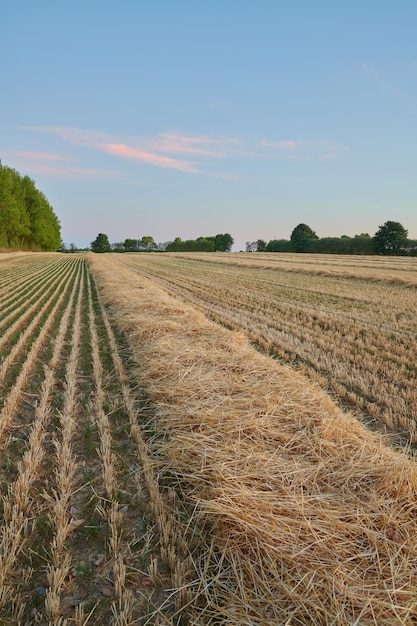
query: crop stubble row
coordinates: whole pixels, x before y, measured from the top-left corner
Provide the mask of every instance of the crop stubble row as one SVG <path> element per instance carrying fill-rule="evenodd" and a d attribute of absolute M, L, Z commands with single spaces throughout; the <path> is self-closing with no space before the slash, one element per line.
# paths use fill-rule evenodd
<path fill-rule="evenodd" d="M 161 285 L 171 293 L 198 307 L 210 317 L 231 328 L 243 329 L 250 339 L 267 352 L 300 369 L 327 389 L 343 404 L 347 402 L 361 413 L 386 426 L 390 431 L 400 429 L 412 444 L 417 443 L 417 369 L 416 365 L 417 343 L 417 326 L 414 313 L 417 308 L 417 262 L 413 259 L 362 257 L 313 257 L 309 255 L 184 255 L 119 255 L 117 262 Z"/>
<path fill-rule="evenodd" d="M 179 558 L 175 529 L 155 476 L 152 453 L 143 434 L 146 413 L 136 389 L 132 386 L 127 369 L 127 351 L 115 334 L 87 269 L 84 256 L 50 255 L 8 255 L 0 259 L 0 443 L 1 449 L 0 476 L 2 515 L 0 521 L 0 622 L 6 624 L 170 624 L 186 601 L 184 559 Z"/>
<path fill-rule="evenodd" d="M 349 413 L 342 413 L 326 394 L 295 371 L 252 349 L 242 333 L 229 332 L 165 289 L 179 272 L 171 257 L 92 255 L 88 261 L 101 293 L 134 350 L 138 374 L 157 417 L 155 424 L 161 460 L 161 476 L 175 488 L 190 515 L 184 526 L 184 535 L 192 539 L 194 564 L 199 575 L 192 583 L 193 596 L 199 600 L 191 612 L 191 625 L 216 624 L 263 626 L 286 624 L 401 626 L 414 624 L 417 618 L 416 517 L 417 472 L 414 460 L 387 447 L 379 436 L 369 431 Z M 148 280 L 141 275 L 154 263 L 172 274 L 171 280 L 164 280 L 164 289 L 158 288 L 159 277 Z M 223 286 L 223 271 L 213 259 L 216 273 L 207 284 Z M 184 272 L 192 281 L 192 265 L 186 260 Z M 205 266 L 194 265 L 202 275 Z"/>

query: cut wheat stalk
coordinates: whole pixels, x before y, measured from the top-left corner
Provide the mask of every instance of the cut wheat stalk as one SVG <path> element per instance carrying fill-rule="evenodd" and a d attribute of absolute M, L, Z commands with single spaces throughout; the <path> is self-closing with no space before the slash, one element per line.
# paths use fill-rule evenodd
<path fill-rule="evenodd" d="M 167 472 L 193 517 L 189 527 L 194 533 L 194 559 L 200 573 L 193 592 L 200 597 L 200 608 L 195 606 L 195 625 L 223 621 L 229 624 L 266 626 L 272 623 L 399 626 L 417 620 L 417 574 L 416 519 L 417 467 L 406 455 L 387 448 L 382 439 L 365 429 L 351 414 L 341 412 L 325 393 L 297 373 L 256 352 L 242 335 L 234 334 L 206 320 L 201 313 L 164 293 L 153 284 L 118 266 L 112 258 L 90 258 L 89 262 L 100 290 L 122 330 L 126 332 L 137 358 L 138 374 L 158 419 L 160 454 Z"/>
<path fill-rule="evenodd" d="M 40 304 L 39 293 L 45 293 L 45 289 L 49 286 L 53 286 L 53 281 L 57 278 L 62 280 L 62 272 L 64 265 L 61 263 L 56 263 L 52 266 L 53 272 L 46 273 L 44 267 L 35 275 L 30 275 L 26 282 L 22 284 L 18 281 L 13 281 L 13 288 L 8 290 L 8 300 L 12 301 L 7 305 L 2 304 L 1 309 L 0 329 L 9 326 L 2 335 L 0 343 L 0 349 L 5 345 L 9 337 L 15 333 L 18 327 L 10 326 L 9 324 L 11 320 L 15 319 L 19 321 L 21 327 L 25 324 L 26 320 L 38 309 Z"/>
<path fill-rule="evenodd" d="M 45 311 L 56 293 L 63 280 L 65 275 L 62 270 L 63 268 L 59 267 L 58 275 L 51 281 L 47 288 L 41 291 L 40 297 L 38 287 L 37 299 L 35 303 L 29 307 L 24 307 L 24 313 L 17 317 L 16 321 L 10 326 L 0 339 L 0 349 L 7 344 L 10 337 L 17 333 L 23 327 L 36 310 L 36 314 L 27 326 L 16 344 L 3 360 L 0 370 L 0 382 L 3 381 L 6 374 L 10 366 L 27 343 L 31 335 L 36 328 Z M 65 273 L 74 271 L 71 265 L 65 269 Z M 39 306 L 44 302 L 44 306 Z"/>
<path fill-rule="evenodd" d="M 61 594 L 70 570 L 71 560 L 66 547 L 67 540 L 78 524 L 78 520 L 74 520 L 70 514 L 70 499 L 73 494 L 77 461 L 73 452 L 72 442 L 76 428 L 78 379 L 77 370 L 80 356 L 81 314 L 83 299 L 83 293 L 80 289 L 78 296 L 72 332 L 72 345 L 66 369 L 64 386 L 65 390 L 63 409 L 59 416 L 60 424 L 61 438 L 54 441 L 56 452 L 56 466 L 55 475 L 56 487 L 51 494 L 45 494 L 44 498 L 50 505 L 48 516 L 54 534 L 51 544 L 51 562 L 47 567 L 47 576 L 49 587 L 46 591 L 45 604 L 45 610 L 48 617 L 55 625 L 61 617 Z M 81 283 L 83 279 L 83 272 L 79 278 Z"/>
<path fill-rule="evenodd" d="M 146 486 L 151 499 L 154 516 L 159 528 L 162 546 L 161 553 L 170 570 L 172 583 L 175 594 L 171 599 L 175 600 L 178 612 L 190 602 L 190 589 L 188 583 L 191 577 L 192 567 L 192 562 L 188 546 L 173 517 L 162 497 L 156 477 L 154 466 L 151 460 L 147 445 L 138 422 L 140 416 L 135 404 L 135 400 L 128 382 L 128 377 L 122 360 L 120 356 L 115 336 L 109 318 L 99 294 L 98 299 L 101 312 L 101 316 L 106 329 L 108 340 L 116 374 L 118 378 L 122 392 L 124 407 L 129 418 L 131 435 L 136 444 L 138 453 L 143 470 Z"/>
<path fill-rule="evenodd" d="M 416 442 L 417 404 L 415 356 L 417 327 L 411 311 L 417 306 L 415 291 L 407 286 L 415 263 L 412 259 L 404 259 L 397 265 L 395 260 L 322 259 L 312 258 L 307 262 L 299 260 L 293 266 L 304 271 L 289 273 L 278 266 L 265 269 L 248 258 L 242 264 L 231 257 L 220 257 L 219 262 L 199 255 L 146 255 L 129 255 L 128 259 L 117 257 L 119 265 L 124 265 L 160 284 L 171 293 L 197 306 L 226 327 L 244 331 L 257 347 L 292 364 L 339 398 L 342 405 L 350 404 L 368 421 L 382 429 L 386 426 L 394 432 L 400 429 L 412 444 Z M 335 276 L 331 270 L 341 264 L 347 267 L 365 264 L 370 274 L 360 280 Z M 326 264 L 328 268 L 326 275 L 315 273 L 313 262 Z M 382 276 L 389 270 L 399 275 L 397 280 L 383 281 Z"/>
<path fill-rule="evenodd" d="M 10 484 L 7 493 L 3 498 L 4 524 L 1 528 L 0 559 L 0 587 L 13 589 L 9 579 L 16 562 L 19 552 L 23 549 L 28 524 L 33 506 L 33 497 L 31 497 L 31 489 L 39 474 L 39 470 L 45 454 L 43 443 L 45 432 L 50 415 L 50 400 L 55 383 L 54 368 L 63 348 L 64 337 L 67 330 L 72 303 L 77 287 L 77 282 L 74 287 L 66 310 L 61 320 L 56 339 L 52 356 L 49 367 L 45 366 L 45 377 L 42 383 L 34 420 L 29 436 L 27 449 L 18 465 L 18 474 L 14 483 Z M 0 611 L 4 611 L 7 595 L 1 595 L 0 600 Z M 20 602 L 15 598 L 16 605 L 22 613 L 24 608 Z M 7 560 L 3 556 L 7 554 Z"/>
<path fill-rule="evenodd" d="M 116 471 L 116 457 L 112 449 L 112 437 L 111 428 L 108 417 L 104 409 L 105 394 L 103 382 L 103 370 L 100 353 L 96 321 L 96 315 L 94 311 L 90 279 L 88 285 L 88 307 L 91 350 L 95 388 L 95 399 L 94 404 L 95 420 L 100 438 L 99 456 L 102 464 L 102 471 L 103 481 L 109 506 L 104 509 L 106 518 L 110 531 L 109 548 L 113 563 L 114 588 L 116 600 L 111 607 L 115 618 L 115 623 L 121 626 L 129 626 L 132 622 L 133 607 L 132 602 L 132 594 L 126 585 L 126 568 L 123 557 L 122 540 L 123 515 L 119 509 L 119 504 L 116 499 L 117 484 Z"/>
<path fill-rule="evenodd" d="M 65 281 L 63 289 L 62 284 L 56 285 L 56 290 L 59 294 L 58 298 L 56 293 L 52 294 L 39 313 L 36 317 L 38 323 L 43 314 L 49 309 L 49 315 L 42 327 L 37 337 L 33 342 L 13 386 L 6 397 L 2 408 L 0 412 L 0 441 L 2 441 L 12 421 L 22 395 L 22 391 L 28 380 L 35 362 L 52 326 L 69 289 L 69 282 Z M 19 346 L 18 351 L 22 349 L 25 342 L 35 326 L 31 324 L 21 338 L 15 347 Z M 4 367 L 6 360 L 10 366 L 10 361 L 7 357 L 3 365 Z M 55 304 L 52 304 L 55 298 Z"/>

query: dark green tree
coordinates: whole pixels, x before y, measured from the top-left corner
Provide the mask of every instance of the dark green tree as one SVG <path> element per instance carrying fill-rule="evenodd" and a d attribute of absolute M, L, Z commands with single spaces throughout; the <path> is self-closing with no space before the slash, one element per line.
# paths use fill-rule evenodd
<path fill-rule="evenodd" d="M 91 249 L 93 252 L 100 253 L 109 252 L 111 248 L 110 245 L 109 240 L 107 235 L 103 233 L 99 233 L 95 240 L 91 243 Z"/>
<path fill-rule="evenodd" d="M 207 237 L 208 240 L 213 239 L 214 243 L 214 247 L 216 251 L 231 251 L 232 246 L 234 242 L 233 237 L 228 233 L 223 234 L 218 234 L 213 237 L 215 238 Z"/>
<path fill-rule="evenodd" d="M 176 237 L 173 242 L 169 242 L 166 247 L 166 251 L 169 252 L 178 252 L 183 251 L 183 249 L 184 243 L 180 237 Z"/>
<path fill-rule="evenodd" d="M 16 171 L 0 163 L 0 247 L 9 248 L 53 250 L 60 247 L 61 241 L 59 221 L 44 194 L 37 189 L 34 182 L 27 176 L 23 177 Z"/>
<path fill-rule="evenodd" d="M 377 254 L 388 255 L 403 255 L 407 253 L 408 247 L 408 232 L 399 222 L 391 221 L 387 221 L 378 229 L 373 238 L 374 246 L 374 250 Z"/>
<path fill-rule="evenodd" d="M 317 235 L 308 225 L 301 223 L 295 227 L 292 233 L 290 238 L 292 250 L 295 252 L 309 252 L 309 243 L 320 238 Z"/>
<path fill-rule="evenodd" d="M 157 250 L 157 245 L 152 236 L 143 236 L 139 242 L 139 248 L 143 250 L 148 251 Z"/>
<path fill-rule="evenodd" d="M 258 239 L 256 242 L 256 251 L 258 252 L 262 252 L 266 251 L 266 247 L 267 245 L 266 241 L 262 240 L 263 239 Z"/>
<path fill-rule="evenodd" d="M 138 241 L 137 239 L 127 238 L 123 243 L 123 247 L 126 252 L 131 251 L 138 251 L 139 247 L 138 246 Z"/>
<path fill-rule="evenodd" d="M 292 250 L 291 246 L 291 242 L 288 240 L 282 239 L 278 240 L 274 239 L 268 242 L 266 246 L 266 252 L 289 252 Z"/>

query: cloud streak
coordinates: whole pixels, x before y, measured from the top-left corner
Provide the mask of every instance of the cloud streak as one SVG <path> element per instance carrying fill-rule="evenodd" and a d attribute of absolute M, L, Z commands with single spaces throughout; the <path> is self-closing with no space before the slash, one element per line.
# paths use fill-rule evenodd
<path fill-rule="evenodd" d="M 250 144 L 232 137 L 222 136 L 194 135 L 177 132 L 161 133 L 153 137 L 143 138 L 132 137 L 128 139 L 114 136 L 100 131 L 62 126 L 28 126 L 24 128 L 33 132 L 57 135 L 65 143 L 106 154 L 108 156 L 140 163 L 153 167 L 182 172 L 187 174 L 212 176 L 230 180 L 239 180 L 241 176 L 225 171 L 214 171 L 210 163 L 222 161 L 230 162 L 243 159 L 324 160 L 335 159 L 348 150 L 347 146 L 338 145 L 330 141 L 322 141 L 309 142 L 285 139 L 275 140 L 262 139 Z M 67 164 L 58 165 L 57 162 L 70 160 L 55 154 L 26 152 L 19 155 L 31 166 L 31 171 L 53 175 L 74 176 L 93 176 L 101 174 L 99 170 L 74 167 Z"/>
<path fill-rule="evenodd" d="M 68 164 L 72 162 L 72 159 L 56 154 L 41 152 L 13 150 L 2 153 L 14 167 L 36 174 L 45 175 L 53 177 L 91 177 L 103 174 L 99 170 L 76 167 Z"/>
<path fill-rule="evenodd" d="M 123 144 L 107 144 L 102 147 L 107 154 L 115 155 L 127 159 L 137 160 L 156 167 L 172 169 L 190 173 L 197 173 L 199 170 L 192 163 L 185 161 L 163 156 L 137 148 Z"/>
<path fill-rule="evenodd" d="M 331 160 L 339 158 L 341 154 L 345 153 L 349 151 L 349 147 L 326 140 L 309 141 L 289 140 L 274 141 L 262 140 L 258 144 L 268 151 L 264 154 L 274 158 L 278 158 L 286 160 Z"/>
<path fill-rule="evenodd" d="M 412 96 L 404 90 L 391 83 L 383 78 L 376 68 L 365 61 L 362 65 L 362 73 L 368 78 L 375 84 L 376 84 L 381 91 L 395 100 L 400 101 L 406 104 L 415 106 L 417 102 L 416 98 Z"/>

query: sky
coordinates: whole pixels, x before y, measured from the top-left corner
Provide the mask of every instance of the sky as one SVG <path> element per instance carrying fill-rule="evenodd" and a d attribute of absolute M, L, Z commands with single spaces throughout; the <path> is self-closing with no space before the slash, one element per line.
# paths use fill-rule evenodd
<path fill-rule="evenodd" d="M 373 233 L 387 220 L 399 221 L 417 240 L 417 2 L 413 0 L 313 0 L 71 0 L 13 0 L 2 5 L 0 48 L 0 161 L 31 177 L 50 202 L 61 223 L 63 242 L 84 248 L 100 233 L 106 233 L 111 243 L 151 235 L 158 243 L 228 232 L 235 238 L 234 250 L 244 249 L 246 241 L 288 238 L 299 223 L 306 223 L 321 237 Z"/>

